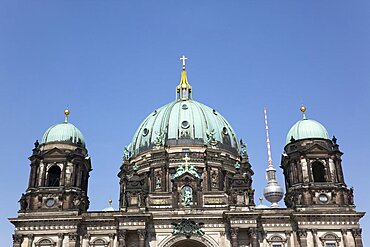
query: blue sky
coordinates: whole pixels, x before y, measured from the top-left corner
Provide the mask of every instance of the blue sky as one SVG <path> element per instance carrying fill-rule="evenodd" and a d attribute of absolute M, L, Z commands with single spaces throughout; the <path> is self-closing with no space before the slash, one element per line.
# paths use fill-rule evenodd
<path fill-rule="evenodd" d="M 263 106 L 267 105 L 274 165 L 278 168 L 285 141 L 285 136 L 291 126 L 302 117 L 298 108 L 303 102 L 307 107 L 307 116 L 324 124 L 331 135 L 335 134 L 343 154 L 343 165 L 347 186 L 354 186 L 357 211 L 367 211 L 370 203 L 368 195 L 369 182 L 365 174 L 370 174 L 368 155 L 369 151 L 370 97 L 370 2 L 366 0 L 352 1 L 337 0 L 287 1 L 260 0 L 206 1 L 27 1 L 1 0 L 0 5 L 0 126 L 2 137 L 0 144 L 1 193 L 0 216 L 0 246 L 10 246 L 13 227 L 6 219 L 15 216 L 19 207 L 17 202 L 28 184 L 30 154 L 35 140 L 40 139 L 48 127 L 63 120 L 63 110 L 68 105 L 71 111 L 70 120 L 84 133 L 94 169 L 91 174 L 89 188 L 91 210 L 99 210 L 107 206 L 107 199 L 114 199 L 113 206 L 117 208 L 119 193 L 117 173 L 121 162 L 123 146 L 129 144 L 136 129 L 144 118 L 155 109 L 175 99 L 175 88 L 180 79 L 181 65 L 179 57 L 185 54 L 188 58 L 188 78 L 193 88 L 194 99 L 216 109 L 230 122 L 239 137 L 247 141 L 250 160 L 255 173 L 253 185 L 256 190 L 256 199 L 263 191 L 267 161 L 263 113 Z M 370 221 L 366 215 L 362 221 L 364 245 L 370 244 Z M 282 171 L 278 169 L 278 175 L 282 185 Z"/>

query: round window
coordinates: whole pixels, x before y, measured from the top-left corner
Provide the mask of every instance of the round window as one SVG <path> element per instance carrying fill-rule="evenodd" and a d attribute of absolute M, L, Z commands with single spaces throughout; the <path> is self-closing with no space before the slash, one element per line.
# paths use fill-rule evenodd
<path fill-rule="evenodd" d="M 326 194 L 320 194 L 319 196 L 319 200 L 324 203 L 326 203 L 328 200 L 328 198 Z"/>
<path fill-rule="evenodd" d="M 190 125 L 188 121 L 183 121 L 181 125 L 182 128 L 186 129 L 190 127 Z"/>
<path fill-rule="evenodd" d="M 227 135 L 228 133 L 228 131 L 226 127 L 225 128 L 224 126 L 222 131 L 224 135 Z"/>
<path fill-rule="evenodd" d="M 144 128 L 143 132 L 143 136 L 147 136 L 149 134 L 149 130 L 146 128 Z"/>
<path fill-rule="evenodd" d="M 52 198 L 48 198 L 46 201 L 46 205 L 47 207 L 51 207 L 54 206 L 55 202 L 56 201 Z"/>
<path fill-rule="evenodd" d="M 188 108 L 187 104 L 183 104 L 182 107 L 183 110 L 189 109 Z"/>

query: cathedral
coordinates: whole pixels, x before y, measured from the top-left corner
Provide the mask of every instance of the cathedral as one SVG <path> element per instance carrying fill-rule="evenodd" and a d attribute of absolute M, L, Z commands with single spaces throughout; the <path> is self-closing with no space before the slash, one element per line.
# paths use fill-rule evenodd
<path fill-rule="evenodd" d="M 359 222 L 365 213 L 356 211 L 353 196 L 353 189 L 347 187 L 342 170 L 342 153 L 335 137 L 331 138 L 323 125 L 305 116 L 305 106 L 301 107 L 303 117 L 293 124 L 287 135 L 280 166 L 283 170 L 285 190 L 279 185 L 271 158 L 267 114 L 265 110 L 266 137 L 269 160 L 266 172 L 267 183 L 263 194 L 271 206 L 262 205 L 262 198 L 256 202 L 253 187 L 253 168 L 248 157 L 246 145 L 237 135 L 227 120 L 217 111 L 192 98 L 192 87 L 188 81 L 184 55 L 180 82 L 176 88 L 177 98 L 172 102 L 152 111 L 137 129 L 130 144 L 124 148 L 122 163 L 117 166 L 120 190 L 118 211 L 110 207 L 100 211 L 89 211 L 88 183 L 92 165 L 82 132 L 68 121 L 69 110 L 65 110 L 65 120 L 47 129 L 41 141 L 36 141 L 30 157 L 30 172 L 28 186 L 19 199 L 20 208 L 16 217 L 9 220 L 16 227 L 13 236 L 13 247 L 251 247 L 363 247 L 362 234 Z M 279 207 L 279 200 L 284 200 L 286 208 Z"/>

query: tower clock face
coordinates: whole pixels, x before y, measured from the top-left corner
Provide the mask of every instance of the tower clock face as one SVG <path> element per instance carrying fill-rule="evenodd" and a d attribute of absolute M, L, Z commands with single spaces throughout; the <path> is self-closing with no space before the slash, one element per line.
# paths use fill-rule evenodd
<path fill-rule="evenodd" d="M 52 198 L 48 198 L 50 199 L 47 199 L 46 204 L 47 207 L 51 207 L 54 206 L 55 202 L 56 201 Z"/>
<path fill-rule="evenodd" d="M 327 195 L 323 194 L 320 194 L 319 196 L 319 200 L 324 203 L 325 203 L 329 200 L 328 199 Z"/>

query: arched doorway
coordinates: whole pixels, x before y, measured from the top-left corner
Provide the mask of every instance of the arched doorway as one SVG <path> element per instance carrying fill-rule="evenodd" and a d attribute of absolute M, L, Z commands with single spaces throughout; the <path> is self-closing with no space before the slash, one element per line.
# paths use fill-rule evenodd
<path fill-rule="evenodd" d="M 187 240 L 182 240 L 173 244 L 173 245 L 170 246 L 172 247 L 206 247 L 208 246 L 198 241 L 190 239 L 185 239 Z"/>
<path fill-rule="evenodd" d="M 159 247 L 217 247 L 219 246 L 216 241 L 212 238 L 208 236 L 204 235 L 205 236 L 200 236 L 194 235 L 189 238 L 184 237 L 186 236 L 181 235 L 179 236 L 170 236 L 164 239 L 158 246 Z"/>

